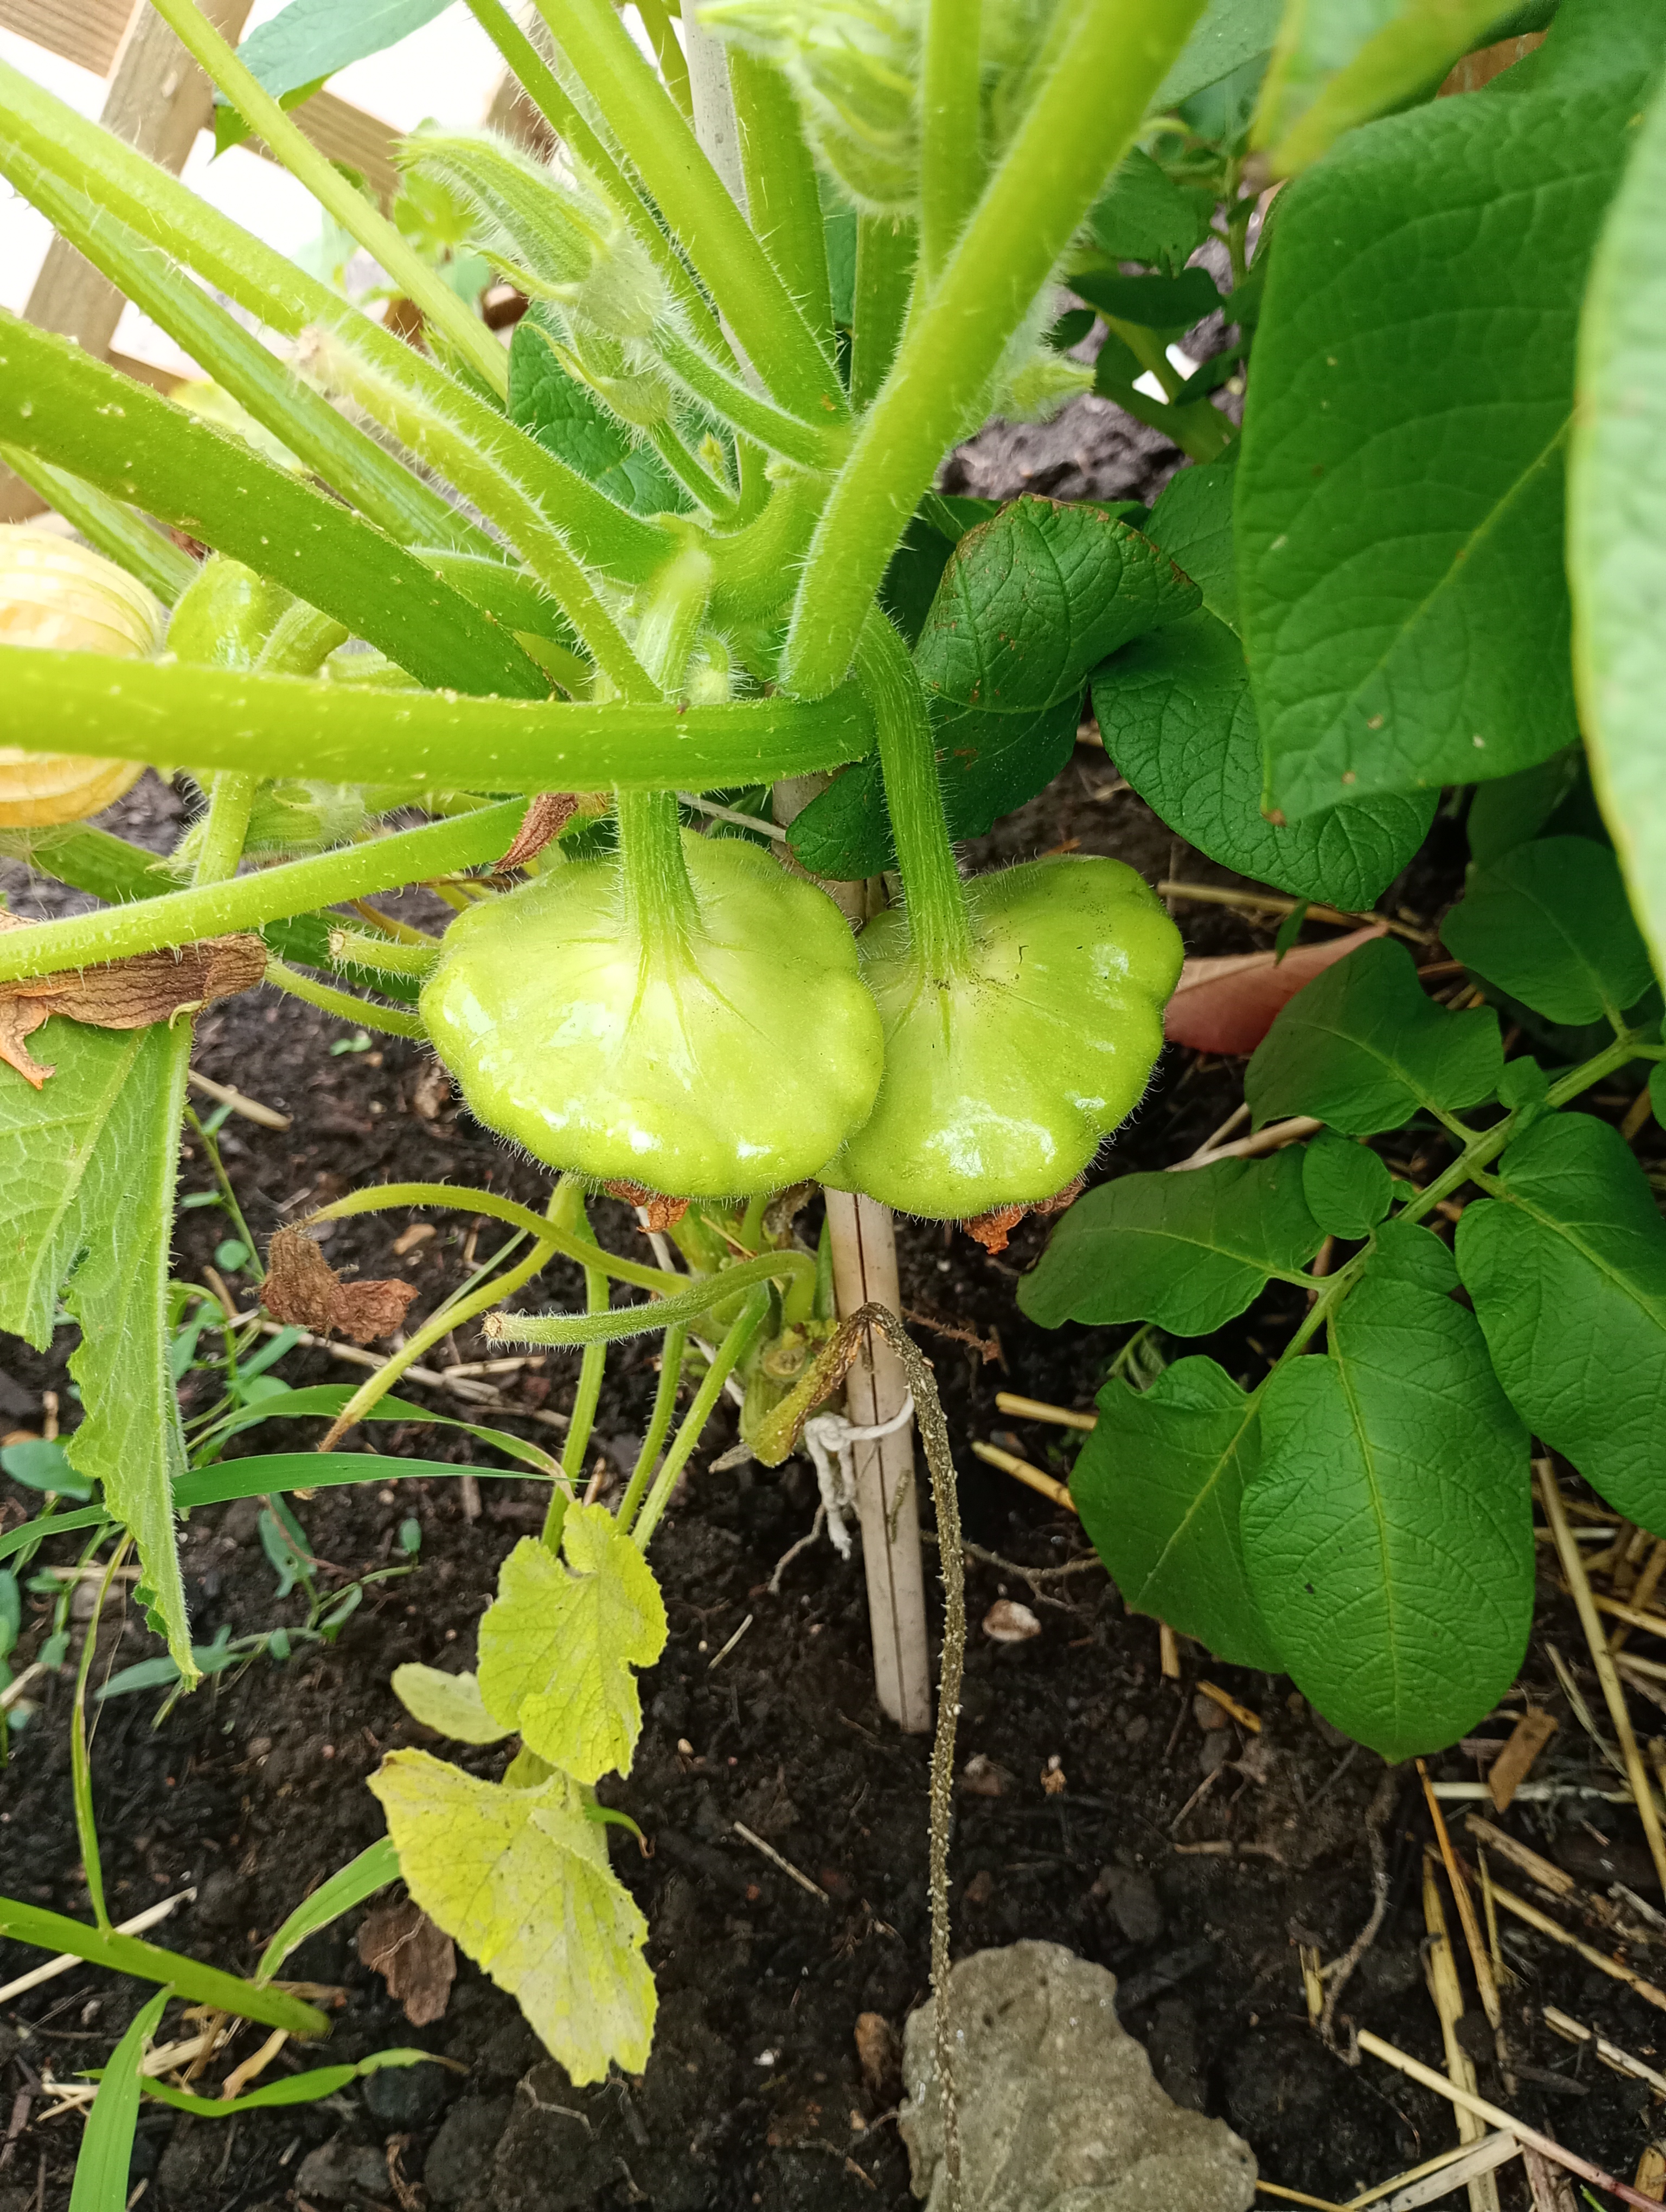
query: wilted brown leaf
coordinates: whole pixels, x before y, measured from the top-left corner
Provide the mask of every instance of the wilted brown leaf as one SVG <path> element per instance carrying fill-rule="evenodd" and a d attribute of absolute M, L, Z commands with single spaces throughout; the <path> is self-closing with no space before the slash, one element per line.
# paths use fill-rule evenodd
<path fill-rule="evenodd" d="M 689 1200 L 668 1197 L 627 1180 L 610 1181 L 604 1186 L 609 1194 L 646 1212 L 645 1227 L 652 1233 L 662 1232 L 674 1226 L 688 1211 Z"/>
<path fill-rule="evenodd" d="M 151 1025 L 251 988 L 263 979 L 268 956 L 263 940 L 251 933 L 203 939 L 179 948 L 156 951 L 95 967 L 0 984 L 0 1057 L 39 1090 L 54 1072 L 32 1058 L 23 1042 L 53 1015 L 111 1030 L 131 1030 Z M 33 926 L 0 910 L 0 928 L 15 929 Z"/>
<path fill-rule="evenodd" d="M 384 1978 L 390 1996 L 401 2004 L 411 2026 L 424 2027 L 444 2016 L 456 1972 L 456 1954 L 453 1941 L 434 1923 L 414 1902 L 408 1899 L 378 1908 L 368 1914 L 360 1929 L 356 1944 L 362 1961 Z"/>
<path fill-rule="evenodd" d="M 532 799 L 511 844 L 498 866 L 506 869 L 523 866 L 559 836 L 581 804 L 576 793 L 542 793 Z"/>
<path fill-rule="evenodd" d="M 332 1268 L 317 1244 L 300 1229 L 284 1228 L 274 1233 L 269 1249 L 267 1278 L 262 1286 L 262 1302 L 272 1320 L 319 1334 L 340 1334 L 363 1346 L 395 1331 L 417 1292 L 415 1285 L 395 1278 L 346 1281 Z"/>
<path fill-rule="evenodd" d="M 873 2010 L 859 2014 L 854 2029 L 854 2042 L 864 2083 L 870 2095 L 881 2103 L 894 2102 L 901 2084 L 902 2046 L 894 2029 L 884 2015 Z"/>
<path fill-rule="evenodd" d="M 993 1255 L 1006 1250 L 1011 1233 L 1027 1213 L 1033 1213 L 1038 1219 L 1049 1218 L 1067 1209 L 1085 1187 L 1085 1176 L 1079 1176 L 1052 1197 L 1027 1205 L 1015 1205 L 994 1208 L 982 1215 L 963 1220 L 959 1226 Z"/>

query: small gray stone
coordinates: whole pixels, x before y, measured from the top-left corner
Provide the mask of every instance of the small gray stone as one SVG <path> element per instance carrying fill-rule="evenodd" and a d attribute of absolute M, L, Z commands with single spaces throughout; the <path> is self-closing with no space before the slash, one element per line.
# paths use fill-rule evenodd
<path fill-rule="evenodd" d="M 22 2046 L 24 2038 L 16 2029 L 0 2021 L 0 2067 L 9 2062 Z"/>
<path fill-rule="evenodd" d="M 1235 1746 L 1230 1735 L 1223 1732 L 1206 1735 L 1201 1748 L 1199 1765 L 1201 1772 L 1207 1777 L 1231 1760 Z"/>
<path fill-rule="evenodd" d="M 178 2121 L 155 2167 L 155 2187 L 164 2201 L 174 2206 L 187 2202 L 211 2186 L 225 2149 L 225 2139 L 219 2124 L 185 2115 Z"/>
<path fill-rule="evenodd" d="M 1117 1864 L 1108 1864 L 1102 1869 L 1092 1887 L 1092 1894 L 1106 1904 L 1123 1936 L 1131 1942 L 1151 1942 L 1163 1933 L 1166 1918 L 1154 1883 L 1149 1875 Z"/>
<path fill-rule="evenodd" d="M 1252 2153 L 1222 2122 L 1179 2109 L 1155 2083 L 1145 2049 L 1120 2026 L 1114 2008 L 1116 1978 L 1057 1945 L 1024 1942 L 975 1954 L 955 1966 L 949 1981 L 966 2212 L 1250 2212 L 1257 2170 Z M 909 2154 L 914 2191 L 938 2212 L 947 2197 L 942 2160 L 942 2108 L 933 2063 L 933 2004 L 911 2014 L 905 2030 L 904 2078 L 909 2093 L 898 2124 Z"/>
<path fill-rule="evenodd" d="M 308 2154 L 297 2171 L 295 2185 L 297 2197 L 313 2203 L 346 2203 L 360 2198 L 386 2199 L 391 2193 L 386 2156 L 380 2150 L 338 2136 Z"/>
<path fill-rule="evenodd" d="M 441 2065 L 433 2063 L 380 2069 L 364 2078 L 361 2092 L 367 2110 L 380 2125 L 391 2130 L 410 2130 L 430 2124 L 441 2115 L 459 2079 Z"/>
<path fill-rule="evenodd" d="M 510 2120 L 514 2100 L 506 2095 L 493 2097 L 465 2097 L 454 2105 L 435 2136 L 423 2165 L 423 2180 L 432 2203 L 442 2207 L 458 2206 L 484 2192 L 489 2183 L 493 2156 Z"/>

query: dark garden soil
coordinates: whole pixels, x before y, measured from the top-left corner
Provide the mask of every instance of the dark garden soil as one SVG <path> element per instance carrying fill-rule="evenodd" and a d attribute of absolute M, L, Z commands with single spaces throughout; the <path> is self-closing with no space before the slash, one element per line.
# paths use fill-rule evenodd
<path fill-rule="evenodd" d="M 355 1949 L 360 1911 L 308 1942 L 286 1971 L 344 1989 L 328 2057 L 419 2044 L 459 2063 L 377 2075 L 326 2103 L 218 2123 L 146 2110 L 132 2176 L 167 2212 L 356 2203 L 531 2212 L 899 2207 L 909 2202 L 894 2068 L 862 2069 L 854 2031 L 866 2012 L 896 2029 L 927 1992 L 926 1739 L 899 1739 L 873 1704 L 860 1567 L 818 1547 L 765 1587 L 816 1506 L 809 1468 L 708 1470 L 735 1438 L 730 1410 L 716 1414 L 654 1554 L 672 1620 L 666 1655 L 644 1681 L 645 1729 L 633 1773 L 612 1792 L 648 1837 L 646 1857 L 622 1834 L 613 1860 L 647 1913 L 661 2013 L 646 2075 L 575 2092 L 499 1992 L 464 1960 L 444 2018 L 413 2029 Z M 1450 2108 L 1369 2059 L 1350 2069 L 1308 2027 L 1296 1942 L 1344 1952 L 1371 1910 L 1371 1828 L 1387 1856 L 1389 1909 L 1340 2010 L 1432 2063 L 1441 2049 L 1420 1962 L 1422 1851 L 1431 1832 L 1415 1776 L 1347 1743 L 1280 1680 L 1219 1666 L 1184 1644 L 1182 1681 L 1161 1677 L 1155 1624 L 1128 1614 L 1098 1566 L 1038 1586 L 975 1561 L 952 1868 L 956 1953 L 1034 1937 L 1066 1944 L 1121 1977 L 1120 2010 L 1173 2096 L 1231 2121 L 1274 2181 L 1340 2200 L 1450 2143 Z M 107 1893 L 116 1919 L 194 1885 L 156 1940 L 242 1972 L 296 1901 L 382 1831 L 365 1778 L 391 1747 L 429 1741 L 386 1686 L 398 1662 L 465 1663 L 501 1558 L 542 1516 L 539 1485 L 492 1479 L 472 1522 L 459 1483 L 398 1479 L 399 1455 L 485 1460 L 455 1431 L 415 1425 L 378 1431 L 386 1479 L 295 1504 L 330 1586 L 394 1563 L 400 1522 L 422 1523 L 420 1565 L 371 1589 L 337 1643 L 212 1681 L 160 1718 L 154 1690 L 103 1705 L 92 1755 Z M 195 1064 L 294 1116 L 287 1133 L 230 1122 L 227 1164 L 258 1237 L 351 1186 L 396 1179 L 483 1183 L 536 1202 L 546 1185 L 457 1110 L 416 1046 L 331 1053 L 351 1032 L 297 1003 L 247 998 L 205 1018 Z M 1087 1407 L 1123 1332 L 1032 1328 L 1012 1297 L 1042 1238 L 1027 1226 L 999 1258 L 936 1227 L 902 1225 L 903 1293 L 945 1397 L 970 1540 L 1027 1567 L 1055 1567 L 1084 1549 L 1078 1523 L 971 1457 L 970 1441 L 992 1437 L 1063 1472 L 1059 1431 L 1000 1413 L 998 1389 Z M 1516 2112 L 1628 2178 L 1651 2127 L 1650 2093 L 1572 2052 L 1540 2019 L 1550 2002 L 1646 2059 L 1666 2045 L 1666 2016 L 1538 1938 L 1505 1932 Z M 82 1967 L 0 2008 L 1 2212 L 65 2205 L 81 2124 L 38 2120 L 57 2079 L 102 2063 L 139 2000 L 136 1986 Z M 68 1674 L 50 1678 L 0 1787 L 0 1891 L 88 1917 L 70 1800 Z M 1085 744 L 1055 786 L 970 856 L 987 865 L 1078 841 L 1158 876 L 1231 880 L 1170 836 Z M 184 1561 L 198 1640 L 303 1620 L 300 1594 L 278 1601 L 250 1500 L 191 1517 Z M 1240 1069 L 1174 1051 L 1099 1172 L 1160 1167 L 1201 1144 L 1238 1103 Z M 1651 1894 L 1651 1870 L 1630 1808 L 1575 1799 L 1514 1808 L 1505 1823 L 1602 1893 L 1616 1880 Z M 460 1278 L 467 1218 L 398 1252 L 403 1212 L 338 1224 L 331 1261 L 418 1285 L 413 1322 Z M 1549 1578 L 1525 1682 L 1562 1725 L 1537 1774 L 1606 1788 L 1606 1772 L 1558 1686 L 1544 1641 L 1555 1641 L 1599 1711 L 1575 1621 Z M 653 1391 L 650 1339 L 610 1360 L 593 1456 L 629 1468 Z M 561 1354 L 510 1376 L 495 1422 L 549 1443 L 573 1393 L 574 1363 Z M 33 1426 L 64 1370 L 10 1340 L 0 1352 L 0 1427 Z M 1201 1348 L 1248 1381 L 1282 1338 L 1267 1307 Z M 1192 951 L 1240 951 L 1270 941 L 1231 911 L 1191 906 L 1179 913 Z M 1457 889 L 1456 832 L 1392 897 L 1432 920 Z M 210 1208 L 183 1215 L 178 1272 L 200 1280 L 225 1220 Z M 94 1678 L 155 1650 L 140 1622 L 108 1618 Z M 1041 1635 L 1000 1645 L 977 1626 L 1000 1595 L 1034 1606 Z M 1205 1675 L 1262 1717 L 1254 1738 L 1195 1694 Z M 351 1379 L 327 1352 L 292 1352 L 283 1371 L 294 1382 Z M 641 1249 L 628 1210 L 605 1200 L 594 1219 L 615 1249 Z M 815 1897 L 736 1834 L 739 1820 L 820 1887 Z M 581 1303 L 576 1271 L 555 1267 L 538 1302 Z M 1474 2046 L 1483 2094 L 1505 2095 L 1486 2034 Z M 0 1981 L 38 1964 L 38 1953 L 2 1943 Z M 27 1618 L 20 1666 L 44 1632 L 44 1598 Z M 1473 1782 L 1475 1760 L 1453 1751 L 1433 1771 Z M 146 805 L 159 843 L 170 804 L 150 785 Z M 8 1526 L 34 1502 L 8 1485 Z M 470 1332 L 447 1357 L 483 1356 Z M 210 1187 L 199 1150 L 185 1187 Z M 1519 1700 L 1481 1730 L 1502 1737 Z M 501 1752 L 465 1755 L 495 1777 Z"/>

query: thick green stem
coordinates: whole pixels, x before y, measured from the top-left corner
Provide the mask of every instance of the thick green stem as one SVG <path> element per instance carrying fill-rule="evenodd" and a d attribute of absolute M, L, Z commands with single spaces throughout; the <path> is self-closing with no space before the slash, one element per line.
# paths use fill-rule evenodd
<path fill-rule="evenodd" d="M 751 225 L 822 349 L 830 350 L 835 332 L 816 165 L 801 127 L 798 101 L 781 72 L 738 45 L 727 51 L 728 70 Z"/>
<path fill-rule="evenodd" d="M 252 810 L 260 779 L 253 775 L 225 769 L 214 778 L 194 874 L 194 884 L 199 888 L 218 884 L 235 876 L 247 835 Z"/>
<path fill-rule="evenodd" d="M 347 641 L 350 633 L 344 624 L 298 599 L 283 611 L 263 645 L 256 664 L 263 672 L 301 676 L 314 675 L 330 654 Z"/>
<path fill-rule="evenodd" d="M 8 933 L 0 945 L 0 982 L 46 975 L 196 941 L 204 937 L 258 929 L 264 924 L 326 905 L 495 860 L 508 847 L 525 811 L 525 801 L 515 800 L 446 822 L 225 881 Z M 66 655 L 70 660 L 94 659 L 91 655 Z"/>
<path fill-rule="evenodd" d="M 674 1416 L 688 1331 L 675 1324 L 666 1330 L 662 1344 L 660 1374 L 650 1421 L 617 1516 L 621 1532 L 629 1533 L 654 1470 Z"/>
<path fill-rule="evenodd" d="M 914 224 L 889 216 L 862 216 L 858 219 L 851 365 L 851 397 L 853 407 L 862 412 L 873 404 L 891 370 L 908 316 L 917 253 L 917 234 Z"/>
<path fill-rule="evenodd" d="M 693 122 L 693 106 L 688 66 L 672 26 L 671 15 L 665 0 L 637 0 L 637 9 L 666 88 L 685 118 Z"/>
<path fill-rule="evenodd" d="M 1083 0 L 1057 14 L 1068 27 L 1057 56 L 925 307 L 904 339 L 883 392 L 866 416 L 821 520 L 800 586 L 784 664 L 788 690 L 818 696 L 844 678 L 890 556 L 947 448 L 980 419 L 1002 354 L 1139 125 L 1152 94 L 1201 10 L 1201 0 Z"/>
<path fill-rule="evenodd" d="M 332 965 L 354 968 L 373 975 L 395 975 L 424 980 L 432 974 L 441 954 L 438 944 L 428 947 L 347 929 L 331 928 L 327 948 Z"/>
<path fill-rule="evenodd" d="M 36 752 L 72 751 L 198 769 L 243 768 L 251 757 L 282 759 L 289 774 L 352 783 L 398 782 L 449 794 L 470 789 L 590 792 L 607 786 L 694 790 L 728 788 L 838 766 L 872 750 L 872 724 L 856 689 L 809 704 L 778 697 L 685 708 L 674 702 L 526 702 L 452 696 L 439 692 L 382 691 L 162 662 L 117 662 L 89 654 L 0 646 L 0 695 L 7 702 L 7 742 Z M 327 894 L 325 903 L 447 871 L 425 868 L 404 878 L 382 873 L 371 862 L 364 880 Z M 508 832 L 497 854 L 470 850 L 460 866 L 497 858 L 511 840 Z"/>
<path fill-rule="evenodd" d="M 836 469 L 849 444 L 842 424 L 821 424 L 786 410 L 752 389 L 690 343 L 668 319 L 657 324 L 650 344 L 666 369 L 699 403 L 718 418 L 768 450 L 811 469 Z"/>
<path fill-rule="evenodd" d="M 714 1308 L 730 1305 L 743 1293 L 774 1281 L 788 1281 L 815 1267 L 809 1255 L 790 1250 L 743 1261 L 711 1276 L 682 1281 L 682 1287 L 664 1297 L 601 1313 L 495 1316 L 487 1333 L 494 1341 L 568 1347 L 613 1341 L 697 1321 Z"/>
<path fill-rule="evenodd" d="M 711 518 L 730 523 L 739 514 L 739 495 L 696 455 L 669 422 L 654 425 L 648 434 L 653 446 L 673 476 L 683 484 L 696 502 Z"/>
<path fill-rule="evenodd" d="M 684 856 L 677 803 L 673 793 L 621 791 L 616 796 L 626 927 L 651 961 L 673 959 L 697 923 L 697 907 Z"/>
<path fill-rule="evenodd" d="M 940 274 L 983 186 L 984 162 L 981 140 L 981 0 L 930 0 L 926 32 L 922 87 L 920 239 L 924 282 L 928 290 Z"/>
<path fill-rule="evenodd" d="M 587 1269 L 599 1270 L 613 1279 L 662 1295 L 684 1289 L 687 1279 L 678 1273 L 619 1258 L 571 1231 L 562 1210 L 547 1220 L 510 1200 L 481 1188 L 446 1184 L 403 1183 L 365 1186 L 309 1214 L 301 1226 L 395 1208 L 429 1207 L 487 1216 L 551 1243 L 558 1255 Z"/>
<path fill-rule="evenodd" d="M 696 143 L 689 124 L 640 52 L 608 0 L 537 0 L 544 16 L 660 209 L 674 236 L 694 263 L 751 364 L 780 404 L 808 420 L 837 420 L 846 410 L 836 374 L 744 216 Z"/>
<path fill-rule="evenodd" d="M 339 1019 L 386 1034 L 424 1041 L 428 1033 L 420 1018 L 335 989 L 275 959 L 268 961 L 264 978 L 267 984 L 287 993 Z"/>
<path fill-rule="evenodd" d="M 970 916 L 946 824 L 938 773 L 933 733 L 923 688 L 907 647 L 884 612 L 872 611 L 857 644 L 857 678 L 873 710 L 884 778 L 886 807 L 895 837 L 911 944 L 926 976 L 939 983 L 952 980 L 966 968 L 971 947 Z"/>
<path fill-rule="evenodd" d="M 683 1470 L 721 1395 L 727 1377 L 748 1353 L 762 1328 L 769 1310 L 768 1291 L 761 1288 L 753 1293 L 719 1346 L 630 1534 L 645 1553 Z"/>
<path fill-rule="evenodd" d="M 80 478 L 17 447 L 0 443 L 0 463 L 9 468 L 98 550 L 148 586 L 166 606 L 172 607 L 198 575 L 198 563 L 137 512 Z"/>
<path fill-rule="evenodd" d="M 793 578 L 809 544 L 828 484 L 825 476 L 783 470 L 774 477 L 763 509 L 745 528 L 710 541 L 714 573 L 712 612 L 715 620 L 759 620 L 783 608 L 791 599 Z M 745 443 L 741 458 L 758 449 Z"/>
<path fill-rule="evenodd" d="M 157 11 L 271 153 L 374 258 L 490 390 L 502 396 L 508 393 L 508 356 L 496 338 L 439 275 L 429 268 L 396 228 L 305 136 L 190 0 L 151 0 Z"/>

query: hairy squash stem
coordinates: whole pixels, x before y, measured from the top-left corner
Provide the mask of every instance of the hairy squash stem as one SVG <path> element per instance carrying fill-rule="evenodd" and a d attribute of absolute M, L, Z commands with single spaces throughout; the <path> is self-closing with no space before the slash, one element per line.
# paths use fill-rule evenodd
<path fill-rule="evenodd" d="M 966 970 L 972 945 L 968 908 L 946 826 L 928 706 L 917 670 L 904 642 L 882 610 L 871 611 L 859 637 L 856 657 L 858 680 L 873 712 L 890 817 L 897 844 L 909 937 L 926 977 L 944 983 Z"/>
<path fill-rule="evenodd" d="M 1058 15 L 1070 25 L 1002 163 L 991 179 L 921 313 L 906 335 L 884 388 L 864 421 L 818 525 L 799 586 L 783 665 L 784 684 L 799 696 L 819 696 L 844 679 L 892 550 L 946 451 L 978 419 L 1006 347 L 1141 121 L 1152 94 L 1201 11 L 1203 0 L 1086 0 Z"/>
<path fill-rule="evenodd" d="M 929 0 L 925 36 L 921 105 L 920 247 L 923 281 L 927 294 L 939 276 L 982 188 L 985 172 L 980 118 L 980 37 L 982 0 Z"/>
<path fill-rule="evenodd" d="M 652 1486 L 630 1535 L 640 1549 L 645 1553 L 660 1520 L 671 1500 L 678 1479 L 721 1395 L 727 1378 L 750 1351 L 769 1314 L 769 1298 L 766 1287 L 755 1290 L 721 1342 Z"/>
<path fill-rule="evenodd" d="M 727 49 L 730 88 L 751 226 L 823 351 L 832 350 L 834 325 L 818 181 L 815 163 L 801 129 L 796 100 L 783 73 L 738 44 Z"/>

